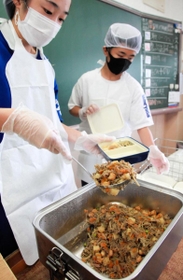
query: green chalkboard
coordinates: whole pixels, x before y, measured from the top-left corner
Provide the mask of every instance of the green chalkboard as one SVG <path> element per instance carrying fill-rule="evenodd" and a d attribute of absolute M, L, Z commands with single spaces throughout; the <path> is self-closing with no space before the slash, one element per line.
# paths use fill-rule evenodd
<path fill-rule="evenodd" d="M 173 91 L 179 83 L 179 41 L 180 35 L 177 28 L 175 24 L 168 22 L 164 22 L 157 20 L 146 18 L 142 18 L 142 33 L 143 37 L 142 48 L 142 58 L 143 56 L 142 65 L 142 85 L 146 93 L 147 98 L 151 109 L 168 107 L 171 104 L 168 104 L 168 94 L 172 86 Z"/>

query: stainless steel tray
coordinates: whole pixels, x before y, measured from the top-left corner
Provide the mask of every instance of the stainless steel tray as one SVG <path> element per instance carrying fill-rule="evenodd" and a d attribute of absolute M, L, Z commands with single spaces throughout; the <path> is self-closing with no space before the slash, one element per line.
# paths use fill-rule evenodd
<path fill-rule="evenodd" d="M 110 278 L 97 272 L 88 265 L 80 260 L 80 256 L 86 236 L 86 226 L 84 209 L 88 209 L 111 202 L 120 202 L 126 205 L 132 206 L 141 204 L 145 208 L 151 208 L 169 214 L 173 219 L 171 223 L 156 243 L 138 266 L 133 273 L 123 279 L 129 280 L 134 279 L 144 279 L 153 280 L 157 279 L 166 264 L 175 250 L 179 242 L 183 235 L 183 195 L 173 190 L 160 187 L 140 180 L 140 188 L 134 184 L 129 184 L 124 191 L 120 191 L 119 195 L 114 197 L 105 194 L 97 187 L 92 183 L 61 200 L 44 209 L 38 213 L 33 222 L 36 234 L 40 260 L 44 265 L 50 269 L 52 275 L 60 279 L 66 276 L 67 279 L 98 279 L 105 280 Z"/>

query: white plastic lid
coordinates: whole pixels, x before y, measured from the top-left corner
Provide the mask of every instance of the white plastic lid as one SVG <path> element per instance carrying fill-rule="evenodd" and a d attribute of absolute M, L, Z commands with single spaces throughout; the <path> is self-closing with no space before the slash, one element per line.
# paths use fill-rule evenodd
<path fill-rule="evenodd" d="M 93 114 L 87 116 L 88 120 L 92 133 L 102 133 L 104 134 L 119 130 L 124 126 L 124 122 L 119 108 L 117 104 L 113 103 L 100 108 L 100 110 Z"/>

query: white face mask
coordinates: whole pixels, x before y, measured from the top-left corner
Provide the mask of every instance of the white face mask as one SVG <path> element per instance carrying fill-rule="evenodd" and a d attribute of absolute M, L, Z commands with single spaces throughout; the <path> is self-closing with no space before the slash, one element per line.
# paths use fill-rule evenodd
<path fill-rule="evenodd" d="M 24 38 L 31 46 L 38 47 L 43 47 L 47 45 L 57 34 L 61 28 L 61 25 L 49 19 L 30 7 L 29 6 L 27 14 L 24 20 L 22 21 L 21 21 L 18 13 L 18 19 L 17 23 L 19 30 Z"/>

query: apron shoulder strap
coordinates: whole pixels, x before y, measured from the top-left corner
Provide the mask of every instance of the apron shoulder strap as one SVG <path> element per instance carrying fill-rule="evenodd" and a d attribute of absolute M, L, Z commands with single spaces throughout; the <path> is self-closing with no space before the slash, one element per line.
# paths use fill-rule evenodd
<path fill-rule="evenodd" d="M 0 27 L 1 27 L 3 23 L 7 21 L 8 20 L 4 18 L 0 18 Z"/>
<path fill-rule="evenodd" d="M 9 20 L 0 18 L 0 20 L 2 19 L 3 21 L 4 22 L 0 22 L 0 29 L 2 33 L 10 48 L 10 49 L 14 50 L 15 46 L 15 40 L 13 34 L 13 25 L 11 21 L 12 20 Z"/>

